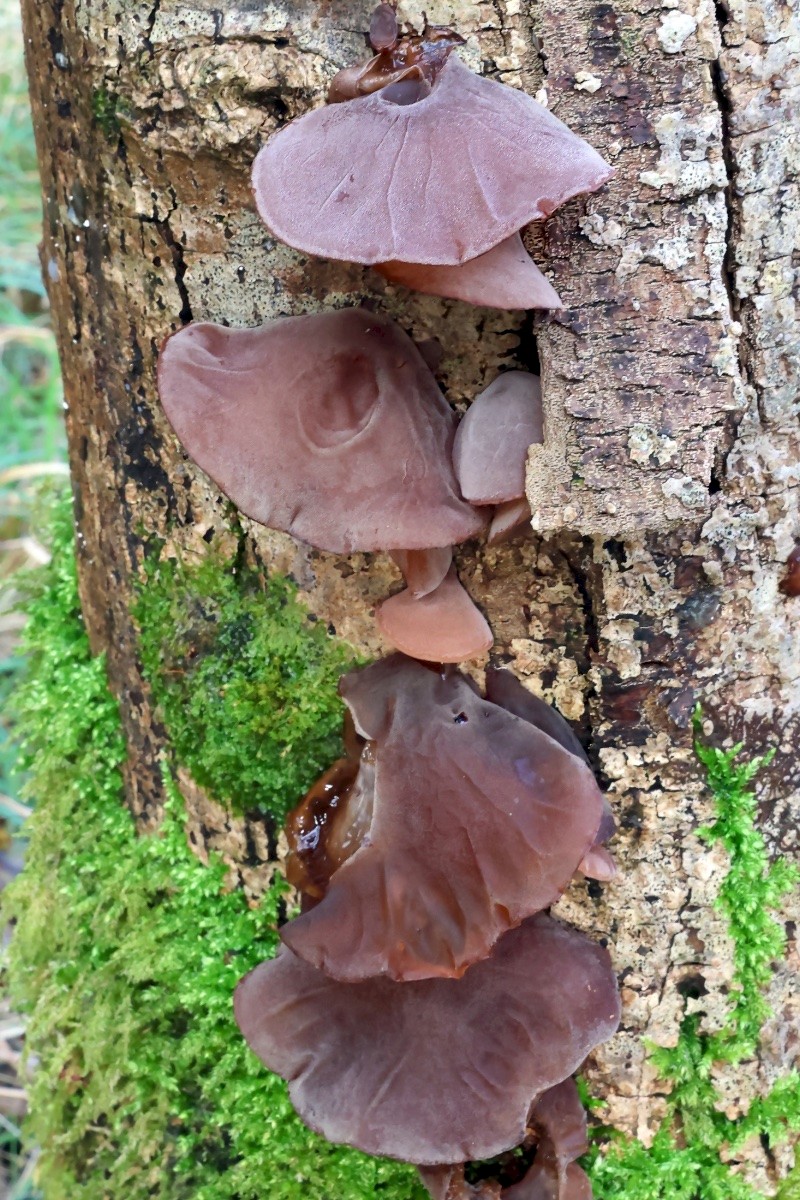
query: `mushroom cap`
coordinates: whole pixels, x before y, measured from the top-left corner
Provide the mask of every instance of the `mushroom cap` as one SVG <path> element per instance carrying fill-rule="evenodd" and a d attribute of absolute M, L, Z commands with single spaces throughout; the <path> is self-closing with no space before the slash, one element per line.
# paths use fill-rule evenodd
<path fill-rule="evenodd" d="M 252 171 L 255 196 L 261 218 L 278 238 L 297 249 L 320 256 L 371 264 L 398 261 L 419 264 L 456 265 L 486 253 L 532 221 L 545 218 L 573 195 L 598 189 L 614 172 L 595 151 L 526 93 L 478 76 L 452 53 L 437 76 L 428 96 L 414 104 L 397 105 L 381 90 L 342 104 L 319 108 L 286 125 L 259 152 Z"/>
<path fill-rule="evenodd" d="M 612 1034 L 620 1020 L 616 980 L 606 950 L 541 914 L 502 938 L 491 957 L 473 966 L 461 981 L 439 979 L 400 984 L 377 978 L 349 984 L 336 982 L 283 948 L 275 959 L 261 964 L 238 984 L 235 997 L 235 1017 L 247 1042 L 267 1067 L 287 1080 L 293 1105 L 306 1123 L 330 1141 L 356 1146 L 367 1153 L 434 1165 L 494 1156 L 522 1142 L 532 1098 L 574 1072 L 592 1048 Z"/>
<path fill-rule="evenodd" d="M 440 672 L 398 654 L 344 676 L 339 687 L 359 735 L 368 742 L 375 775 L 370 824 L 363 842 L 331 876 L 325 897 L 312 909 L 283 927 L 280 935 L 295 953 L 337 979 L 349 981 L 385 974 L 400 980 L 459 976 L 486 955 L 502 933 L 555 901 L 594 842 L 602 812 L 602 798 L 588 766 L 534 726 L 480 697 L 471 680 L 452 668 Z"/>
<path fill-rule="evenodd" d="M 528 499 L 525 496 L 500 504 L 494 510 L 489 529 L 486 535 L 486 544 L 492 546 L 504 543 L 514 537 L 532 532 L 531 520 L 532 514 Z"/>
<path fill-rule="evenodd" d="M 524 496 L 526 459 L 529 446 L 543 441 L 543 420 L 540 378 L 524 371 L 509 371 L 497 377 L 473 402 L 460 422 L 456 433 L 453 455 L 454 467 L 463 496 L 473 504 L 501 504 Z"/>
<path fill-rule="evenodd" d="M 564 307 L 558 294 L 527 253 L 520 235 L 516 233 L 485 253 L 460 265 L 450 266 L 430 266 L 396 261 L 376 264 L 376 270 L 391 282 L 423 293 L 458 299 L 474 305 L 510 310 L 521 309 L 555 309 Z"/>
<path fill-rule="evenodd" d="M 388 318 L 357 307 L 324 314 L 278 319 L 256 329 L 230 329 L 209 323 L 192 324 L 166 340 L 159 362 L 159 389 L 166 415 L 190 456 L 245 514 L 267 526 L 283 530 L 320 549 L 344 554 L 357 550 L 425 549 L 459 542 L 480 532 L 485 520 L 460 498 L 451 464 L 455 417 L 411 339 Z"/>
<path fill-rule="evenodd" d="M 413 658 L 429 662 L 455 663 L 480 657 L 490 649 L 494 639 L 488 623 L 458 579 L 455 567 L 450 567 L 442 582 L 434 589 L 419 597 L 409 588 L 392 596 L 381 604 L 376 611 L 376 622 L 382 634 L 394 648 Z"/>

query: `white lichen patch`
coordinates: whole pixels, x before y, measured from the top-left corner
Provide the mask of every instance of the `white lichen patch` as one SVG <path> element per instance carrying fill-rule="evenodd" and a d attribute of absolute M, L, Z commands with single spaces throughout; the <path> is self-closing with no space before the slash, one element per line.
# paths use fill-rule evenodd
<path fill-rule="evenodd" d="M 579 91 L 584 91 L 593 94 L 601 88 L 602 84 L 601 78 L 591 72 L 583 70 L 576 73 L 574 85 L 575 89 Z"/>
<path fill-rule="evenodd" d="M 676 440 L 650 426 L 643 424 L 637 424 L 631 427 L 628 437 L 628 451 L 631 461 L 643 466 L 650 465 L 653 461 L 663 467 L 672 461 L 680 448 Z"/>
<path fill-rule="evenodd" d="M 685 42 L 697 30 L 697 22 L 694 17 L 678 10 L 671 10 L 662 16 L 661 24 L 657 32 L 658 39 L 665 53 L 672 54 L 678 53 L 683 47 Z"/>
<path fill-rule="evenodd" d="M 686 197 L 703 193 L 714 188 L 724 188 L 727 182 L 726 171 L 721 149 L 722 128 L 719 113 L 708 108 L 690 117 L 682 108 L 675 108 L 653 121 L 653 130 L 660 146 L 660 159 L 655 169 L 640 172 L 639 181 L 658 190 L 670 185 L 676 197 Z"/>

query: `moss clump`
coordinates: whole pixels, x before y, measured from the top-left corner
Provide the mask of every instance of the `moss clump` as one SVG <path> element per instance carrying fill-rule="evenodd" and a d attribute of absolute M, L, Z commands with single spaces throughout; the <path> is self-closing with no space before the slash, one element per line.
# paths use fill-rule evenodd
<path fill-rule="evenodd" d="M 39 1058 L 31 1089 L 28 1130 L 41 1146 L 40 1181 L 46 1200 L 389 1200 L 421 1200 L 424 1194 L 412 1169 L 330 1146 L 307 1130 L 295 1117 L 282 1081 L 266 1073 L 246 1047 L 232 1020 L 231 993 L 238 977 L 274 950 L 278 883 L 259 911 L 249 909 L 241 892 L 223 892 L 224 868 L 217 861 L 204 868 L 187 850 L 181 798 L 168 779 L 166 817 L 159 836 L 137 837 L 123 800 L 120 766 L 125 754 L 118 709 L 107 688 L 103 661 L 91 658 L 79 612 L 69 511 L 59 512 L 52 563 L 39 577 L 27 632 L 30 673 L 17 698 L 24 756 L 37 806 L 25 871 L 5 895 L 5 917 L 17 921 L 7 965 L 13 998 L 29 1015 L 28 1050 Z M 292 629 L 298 615 L 287 601 Z"/>
<path fill-rule="evenodd" d="M 211 555 L 197 566 L 171 560 L 150 564 L 136 608 L 144 669 L 167 727 L 175 757 L 213 797 L 241 811 L 258 808 L 280 820 L 339 753 L 343 708 L 337 692 L 339 676 L 353 664 L 353 652 L 313 621 L 296 598 L 296 588 L 282 576 L 270 577 Z"/>
<path fill-rule="evenodd" d="M 695 745 L 715 807 L 715 821 L 699 836 L 723 845 L 729 856 L 729 869 L 721 885 L 718 904 L 726 919 L 734 948 L 734 985 L 729 1013 L 723 1028 L 712 1035 L 700 1033 L 697 1017 L 685 1018 L 675 1048 L 654 1048 L 652 1056 L 669 1092 L 669 1111 L 650 1149 L 611 1130 L 601 1128 L 587 1164 L 597 1200 L 756 1200 L 761 1194 L 731 1169 L 730 1158 L 750 1137 L 758 1137 L 771 1147 L 785 1141 L 800 1128 L 800 1075 L 793 1071 L 777 1081 L 768 1095 L 754 1101 L 742 1119 L 731 1120 L 721 1110 L 722 1099 L 715 1090 L 712 1072 L 715 1063 L 739 1064 L 755 1055 L 761 1030 L 770 1012 L 764 993 L 785 943 L 785 931 L 775 916 L 783 897 L 798 881 L 798 870 L 782 860 L 770 865 L 764 838 L 757 826 L 757 800 L 749 785 L 771 755 L 740 762 L 742 745 L 725 752 L 700 741 L 701 715 L 695 712 Z M 797 1178 L 794 1172 L 778 1195 L 787 1200 L 795 1195 Z"/>

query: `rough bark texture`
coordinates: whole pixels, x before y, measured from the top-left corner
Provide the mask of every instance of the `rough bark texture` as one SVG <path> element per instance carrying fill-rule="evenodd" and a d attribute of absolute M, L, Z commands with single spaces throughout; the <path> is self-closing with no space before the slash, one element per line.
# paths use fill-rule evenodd
<path fill-rule="evenodd" d="M 106 649 L 130 744 L 129 799 L 144 828 L 157 822 L 161 797 L 155 760 L 162 737 L 139 672 L 129 601 L 144 542 L 154 534 L 199 555 L 210 535 L 233 537 L 221 498 L 181 453 L 157 404 L 154 366 L 162 338 L 190 317 L 242 324 L 370 297 L 418 339 L 438 338 L 445 350 L 439 377 L 459 407 L 509 362 L 543 369 L 547 440 L 530 453 L 529 490 L 539 537 L 491 551 L 469 547 L 459 552 L 460 575 L 496 631 L 495 653 L 577 723 L 607 784 L 621 826 L 615 848 L 623 870 L 612 887 L 574 886 L 558 912 L 612 944 L 627 1004 L 621 1032 L 597 1057 L 591 1076 L 614 1124 L 647 1139 L 664 1105 L 641 1040 L 673 1041 L 686 1002 L 676 984 L 702 975 L 705 1024 L 713 1029 L 725 1000 L 730 958 L 714 897 L 724 863 L 690 834 L 708 817 L 690 747 L 689 714 L 699 699 L 717 736 L 780 748 L 765 784 L 764 820 L 774 852 L 794 850 L 800 719 L 800 601 L 778 590 L 788 556 L 800 538 L 797 287 L 798 148 L 791 115 L 800 102 L 799 19 L 782 0 L 733 0 L 731 7 L 699 0 L 643 8 L 631 0 L 400 4 L 405 20 L 455 24 L 466 37 L 469 63 L 540 98 L 611 160 L 618 175 L 598 196 L 569 204 L 528 239 L 569 308 L 554 318 L 527 320 L 393 289 L 368 271 L 304 258 L 273 242 L 253 212 L 248 169 L 257 147 L 280 123 L 318 102 L 334 70 L 362 55 L 370 0 L 246 0 L 218 9 L 208 0 L 23 0 L 46 205 L 43 261 L 63 356 L 71 454 L 78 508 L 85 617 L 94 647 Z M 373 606 L 400 578 L 387 558 L 326 556 L 244 524 L 252 548 L 267 564 L 294 573 L 312 610 L 362 650 L 379 652 Z M 730 1112 L 738 1112 L 792 1054 L 794 947 L 772 987 L 775 1018 L 744 1092 L 730 1088 Z M 756 1146 L 752 1178 L 766 1187 L 776 1164 Z M 230 826 L 223 821 L 212 839 L 223 846 Z M 199 811 L 195 833 L 212 823 Z"/>

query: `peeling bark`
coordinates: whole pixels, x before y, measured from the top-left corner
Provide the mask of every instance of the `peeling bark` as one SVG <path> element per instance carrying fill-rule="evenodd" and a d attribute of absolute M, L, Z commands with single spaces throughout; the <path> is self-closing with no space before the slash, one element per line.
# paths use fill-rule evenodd
<path fill-rule="evenodd" d="M 800 100 L 800 27 L 791 7 L 776 0 L 643 8 L 630 1 L 425 3 L 430 21 L 458 25 L 470 65 L 540 97 L 617 166 L 617 177 L 599 195 L 569 204 L 527 238 L 567 305 L 563 314 L 531 320 L 403 292 L 363 269 L 307 259 L 275 243 L 254 215 L 248 168 L 259 145 L 280 124 L 318 102 L 335 70 L 361 55 L 371 3 L 305 0 L 213 7 L 205 0 L 23 0 L 45 202 L 44 261 L 64 368 L 86 624 L 95 650 L 106 649 L 130 747 L 127 780 L 130 805 L 145 829 L 157 823 L 162 800 L 156 758 L 164 738 L 141 678 L 129 600 L 147 541 L 158 536 L 188 555 L 206 552 L 206 538 L 234 539 L 224 502 L 180 451 L 157 403 L 154 367 L 162 338 L 192 317 L 242 324 L 370 298 L 419 340 L 436 337 L 444 349 L 439 379 L 461 409 L 506 364 L 542 368 L 547 440 L 530 451 L 529 492 L 538 534 L 495 549 L 461 548 L 459 574 L 496 633 L 495 661 L 508 663 L 575 722 L 607 784 L 621 826 L 615 849 L 623 868 L 613 886 L 575 885 L 557 911 L 612 945 L 627 1004 L 621 1033 L 599 1053 L 589 1076 L 618 1127 L 648 1138 L 664 1108 L 642 1039 L 672 1042 L 687 1003 L 716 1027 L 730 980 L 730 950 L 713 901 L 725 863 L 691 834 L 708 817 L 690 747 L 690 710 L 701 699 L 716 736 L 779 749 L 764 787 L 763 818 L 775 853 L 795 851 L 800 699 L 799 599 L 779 588 L 800 533 L 797 288 L 799 152 L 793 118 Z M 250 553 L 295 576 L 312 611 L 365 653 L 380 652 L 373 607 L 400 579 L 388 557 L 323 555 L 243 522 Z M 795 946 L 774 978 L 774 1017 L 744 1091 L 729 1088 L 731 1111 L 740 1110 L 790 1058 L 797 1005 Z M 250 871 L 259 840 L 237 828 L 228 853 Z M 202 799 L 187 787 L 197 832 L 215 827 Z M 756 1181 L 771 1179 L 775 1163 L 757 1146 L 751 1154 Z M 707 994 L 687 1002 L 677 985 L 701 976 Z M 400 16 L 420 24 L 423 5 L 409 0 Z M 210 841 L 225 845 L 224 818 Z"/>

